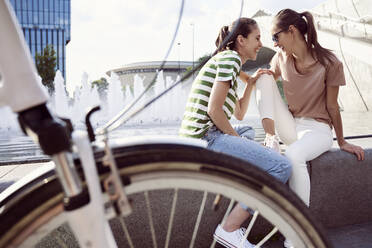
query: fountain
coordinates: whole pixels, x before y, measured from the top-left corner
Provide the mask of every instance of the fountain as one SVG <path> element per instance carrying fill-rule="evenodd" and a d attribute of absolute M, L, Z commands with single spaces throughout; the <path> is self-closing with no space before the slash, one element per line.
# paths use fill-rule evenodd
<path fill-rule="evenodd" d="M 118 113 L 128 104 L 138 97 L 145 88 L 143 84 L 144 79 L 135 74 L 133 85 L 133 94 L 128 86 L 123 88 L 118 76 L 114 72 L 108 80 L 109 84 L 107 91 L 106 101 L 103 101 L 99 95 L 96 87 L 92 88 L 86 73 L 83 74 L 80 88 L 76 87 L 71 98 L 67 93 L 63 77 L 57 70 L 54 82 L 55 86 L 55 91 L 51 97 L 48 106 L 57 116 L 71 119 L 76 129 L 84 128 L 84 119 L 86 110 L 93 106 L 100 105 L 102 110 L 93 116 L 93 123 L 95 127 L 104 124 Z M 138 124 L 159 124 L 161 123 L 174 124 L 180 123 L 186 102 L 187 95 L 191 85 L 190 83 L 184 82 L 190 86 L 186 87 L 181 85 L 176 87 L 170 92 L 151 105 L 127 124 Z M 13 131 L 16 136 L 18 132 L 16 117 L 9 108 L 4 107 L 0 109 L 1 118 L 0 119 L 0 132 L 9 131 Z M 167 87 L 174 83 L 172 79 L 168 77 L 164 80 L 163 72 L 160 72 L 153 88 L 133 108 L 137 108 L 156 95 L 160 93 Z"/>
<path fill-rule="evenodd" d="M 62 117 L 71 119 L 75 129 L 85 129 L 84 119 L 87 109 L 97 105 L 101 105 L 101 110 L 92 115 L 91 120 L 94 128 L 101 126 L 107 122 L 140 95 L 145 88 L 143 76 L 135 75 L 133 82 L 130 82 L 124 87 L 114 72 L 108 80 L 109 84 L 107 91 L 106 97 L 100 96 L 96 87 L 92 88 L 89 79 L 88 74 L 84 73 L 82 77 L 81 86 L 75 87 L 75 91 L 67 93 L 66 88 L 71 89 L 70 85 L 65 85 L 61 72 L 57 71 L 54 82 L 55 84 L 55 92 L 50 98 L 48 106 L 55 115 Z M 191 86 L 191 79 L 189 79 L 174 88 L 121 127 L 110 134 L 110 138 L 118 138 L 141 135 L 177 135 Z M 19 127 L 16 116 L 8 107 L 0 107 L 0 164 L 18 163 L 20 161 L 26 160 L 38 161 L 48 159 L 40 150 L 36 144 L 28 137 L 23 135 Z M 155 84 L 133 108 L 135 110 L 173 84 L 174 80 L 168 76 L 166 78 L 161 70 L 157 76 Z M 258 114 L 253 93 L 250 106 L 244 124 L 250 123 L 255 127 Z M 240 83 L 240 89 L 243 89 L 243 83 Z M 233 122 L 238 123 L 234 119 Z"/>
<path fill-rule="evenodd" d="M 84 73 L 82 77 L 81 86 L 76 88 L 71 97 L 67 93 L 63 77 L 57 70 L 54 82 L 55 84 L 55 91 L 48 104 L 49 108 L 58 116 L 71 119 L 76 129 L 80 129 L 84 128 L 84 119 L 87 109 L 93 106 L 100 105 L 102 110 L 93 115 L 92 122 L 95 128 L 102 125 L 113 117 L 128 104 L 138 97 L 145 88 L 143 84 L 144 80 L 141 76 L 135 75 L 133 82 L 133 93 L 128 85 L 124 89 L 117 75 L 114 72 L 108 80 L 109 83 L 106 100 L 100 97 L 96 87 L 92 88 L 88 78 L 88 74 Z M 127 125 L 132 126 L 145 125 L 149 126 L 154 125 L 179 125 L 182 119 L 183 112 L 186 104 L 189 91 L 191 87 L 190 79 L 177 86 L 150 106 L 137 116 L 128 122 Z M 5 132 L 9 135 L 19 135 L 19 130 L 15 115 L 6 107 L 0 108 L 0 130 L 2 136 Z M 155 84 L 137 104 L 133 107 L 137 108 L 173 84 L 174 82 L 169 76 L 165 77 L 162 71 L 159 71 Z M 248 116 L 257 116 L 257 111 L 255 107 L 249 109 Z"/>

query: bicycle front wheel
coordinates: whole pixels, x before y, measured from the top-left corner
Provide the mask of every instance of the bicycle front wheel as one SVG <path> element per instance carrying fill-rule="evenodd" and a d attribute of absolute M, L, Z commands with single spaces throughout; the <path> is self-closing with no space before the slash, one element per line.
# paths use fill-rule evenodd
<path fill-rule="evenodd" d="M 239 159 L 198 147 L 175 144 L 153 144 L 125 147 L 118 146 L 113 151 L 123 181 L 128 182 L 124 189 L 132 203 L 133 213 L 125 218 L 114 217 L 110 219 L 110 224 L 119 247 L 214 247 L 213 233 L 217 225 L 223 222 L 235 203 L 242 202 L 252 209 L 253 217 L 245 223 L 251 230 L 248 239 L 259 246 L 277 247 L 282 245 L 283 237 L 290 239 L 297 247 L 330 247 L 319 225 L 311 217 L 307 208 L 287 187 L 259 169 Z M 9 244 L 19 247 L 79 247 L 67 224 L 62 205 L 62 193 L 59 185 L 53 175 L 48 174 L 46 178 L 40 177 L 38 186 L 18 194 L 18 196 L 8 200 L 0 217 L 1 223 L 6 223 L 7 227 L 0 227 L 0 247 L 5 247 Z M 101 165 L 102 152 L 98 152 L 96 156 L 100 175 L 102 180 L 107 176 L 107 169 Z M 221 195 L 221 199 L 217 205 L 212 205 L 216 197 Z M 33 203 L 27 202 L 33 198 Z M 259 221 L 255 222 L 257 216 Z"/>

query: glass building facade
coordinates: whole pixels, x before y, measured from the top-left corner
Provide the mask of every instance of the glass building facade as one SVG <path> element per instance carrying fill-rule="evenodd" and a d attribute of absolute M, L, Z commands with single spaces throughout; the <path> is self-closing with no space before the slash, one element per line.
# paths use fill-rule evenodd
<path fill-rule="evenodd" d="M 57 61 L 56 69 L 61 71 L 65 78 L 66 72 L 66 53 L 65 48 L 71 38 L 70 36 L 71 26 L 71 0 L 10 0 L 23 31 L 27 43 L 34 59 L 36 54 L 37 53 L 41 54 L 44 48 L 48 45 L 52 45 L 56 53 Z"/>

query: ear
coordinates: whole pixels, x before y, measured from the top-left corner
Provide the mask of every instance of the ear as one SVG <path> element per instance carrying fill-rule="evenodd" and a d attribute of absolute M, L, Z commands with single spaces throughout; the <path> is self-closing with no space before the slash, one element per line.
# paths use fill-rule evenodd
<path fill-rule="evenodd" d="M 238 35 L 236 39 L 236 41 L 240 44 L 242 44 L 244 41 L 244 37 L 242 35 Z"/>
<path fill-rule="evenodd" d="M 295 32 L 297 28 L 293 25 L 291 25 L 288 27 L 288 31 L 291 31 L 289 32 L 294 33 Z"/>

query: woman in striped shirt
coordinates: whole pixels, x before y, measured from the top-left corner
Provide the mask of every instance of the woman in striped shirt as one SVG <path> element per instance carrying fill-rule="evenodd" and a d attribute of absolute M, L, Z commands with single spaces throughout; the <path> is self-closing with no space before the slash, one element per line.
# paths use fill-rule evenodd
<path fill-rule="evenodd" d="M 238 120 L 242 120 L 247 110 L 251 91 L 258 77 L 263 74 L 272 72 L 261 68 L 251 77 L 241 71 L 241 66 L 248 60 L 255 60 L 258 52 L 262 45 L 260 38 L 260 31 L 256 22 L 249 18 L 241 18 L 228 26 L 222 27 L 216 42 L 217 48 L 237 24 L 236 31 L 225 47 L 221 47 L 217 54 L 212 57 L 203 67 L 200 71 L 194 82 L 189 96 L 180 131 L 180 135 L 185 137 L 200 138 L 207 141 L 209 149 L 231 155 L 247 161 L 263 170 L 282 182 L 286 182 L 290 176 L 291 170 L 290 162 L 283 156 L 271 149 L 263 146 L 252 140 L 254 135 L 252 128 L 247 126 L 242 126 L 234 129 L 229 121 L 233 114 Z M 244 235 L 240 226 L 250 215 L 246 206 L 242 204 L 237 204 L 225 222 L 224 226 L 218 225 L 215 234 L 217 241 L 228 247 L 237 247 Z M 237 94 L 237 79 L 238 75 L 246 83 L 243 95 L 240 99 Z M 246 239 L 243 247 L 254 247 Z"/>

